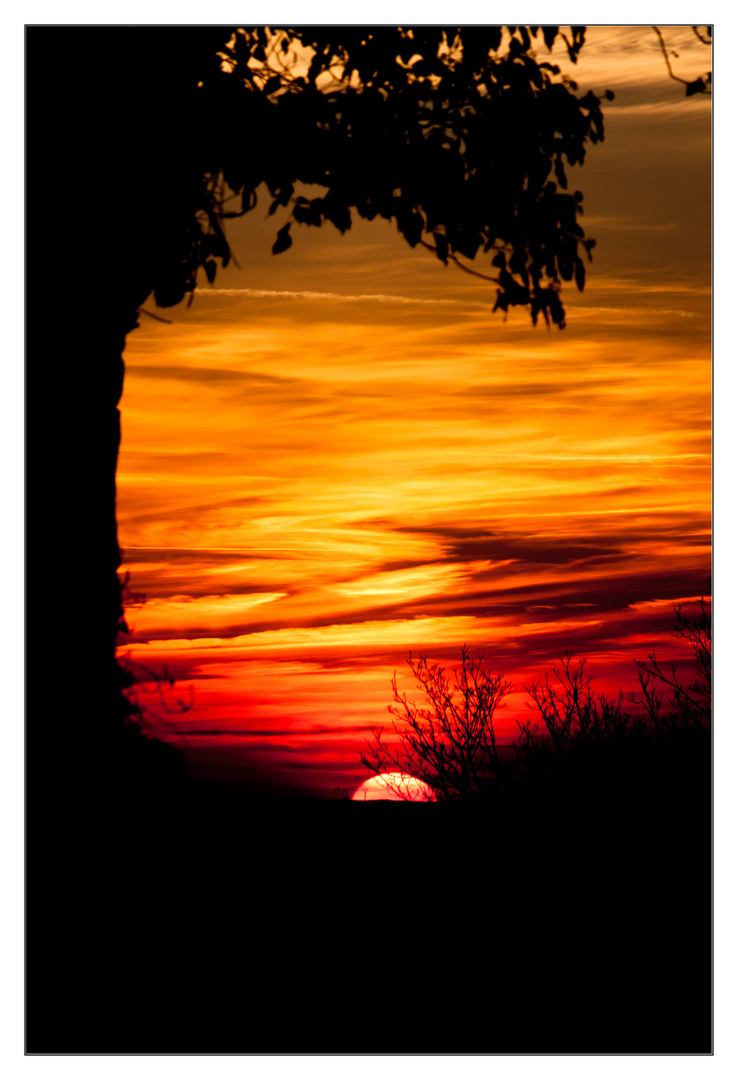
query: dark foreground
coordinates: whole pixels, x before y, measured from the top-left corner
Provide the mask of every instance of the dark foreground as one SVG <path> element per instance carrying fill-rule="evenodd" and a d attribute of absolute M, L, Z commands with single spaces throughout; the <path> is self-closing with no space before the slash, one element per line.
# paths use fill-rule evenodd
<path fill-rule="evenodd" d="M 626 775 L 558 783 L 532 791 L 521 785 L 507 796 L 476 807 L 402 804 L 257 800 L 213 787 L 177 785 L 155 796 L 156 786 L 97 783 L 29 802 L 27 882 L 27 1052 L 32 1053 L 453 1053 L 711 1053 L 711 834 L 709 745 L 697 757 L 641 777 Z"/>

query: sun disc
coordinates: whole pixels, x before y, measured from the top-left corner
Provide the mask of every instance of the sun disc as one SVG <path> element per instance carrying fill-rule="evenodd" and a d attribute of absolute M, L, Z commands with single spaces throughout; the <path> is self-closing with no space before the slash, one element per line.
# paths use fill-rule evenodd
<path fill-rule="evenodd" d="M 397 801 L 434 801 L 434 793 L 428 784 L 411 775 L 400 772 L 387 772 L 370 777 L 357 788 L 352 797 L 353 801 L 374 801 L 378 800 Z"/>

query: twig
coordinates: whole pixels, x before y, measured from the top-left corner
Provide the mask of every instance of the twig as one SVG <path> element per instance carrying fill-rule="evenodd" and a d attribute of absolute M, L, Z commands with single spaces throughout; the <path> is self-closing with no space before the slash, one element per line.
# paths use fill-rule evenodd
<path fill-rule="evenodd" d="M 499 285 L 498 279 L 481 273 L 470 268 L 461 263 L 454 254 L 448 253 L 447 258 L 455 263 L 463 271 L 471 275 Z M 436 253 L 436 248 L 421 239 L 419 243 L 424 247 L 430 251 Z"/>
<path fill-rule="evenodd" d="M 670 78 L 683 84 L 684 85 L 688 85 L 689 81 L 678 76 L 673 72 L 666 47 L 661 33 L 658 27 L 654 25 L 653 29 L 658 37 L 661 49 L 667 68 Z"/>
<path fill-rule="evenodd" d="M 143 314 L 155 320 L 165 324 L 172 325 L 173 321 L 157 315 L 146 310 L 147 309 L 139 308 L 137 310 L 139 314 Z"/>
<path fill-rule="evenodd" d="M 712 39 L 709 37 L 703 37 L 698 30 L 697 26 L 692 26 L 691 28 L 693 32 L 700 42 L 711 47 L 712 43 Z"/>

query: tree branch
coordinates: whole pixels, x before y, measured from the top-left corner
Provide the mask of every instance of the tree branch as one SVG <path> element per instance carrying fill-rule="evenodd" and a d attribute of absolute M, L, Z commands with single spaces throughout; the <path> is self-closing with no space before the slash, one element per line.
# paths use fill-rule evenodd
<path fill-rule="evenodd" d="M 499 279 L 494 277 L 489 276 L 465 266 L 453 253 L 447 253 L 447 259 L 453 261 L 460 269 L 469 274 L 495 284 L 499 284 Z M 419 243 L 424 247 L 435 254 L 437 249 L 420 238 Z"/>

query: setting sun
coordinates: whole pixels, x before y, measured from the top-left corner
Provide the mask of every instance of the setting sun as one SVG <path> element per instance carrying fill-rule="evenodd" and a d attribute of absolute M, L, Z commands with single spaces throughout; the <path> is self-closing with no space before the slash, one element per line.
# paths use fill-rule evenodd
<path fill-rule="evenodd" d="M 363 782 L 352 795 L 352 800 L 363 802 L 377 800 L 424 802 L 435 801 L 434 793 L 428 785 L 412 776 L 398 772 L 378 774 Z"/>

